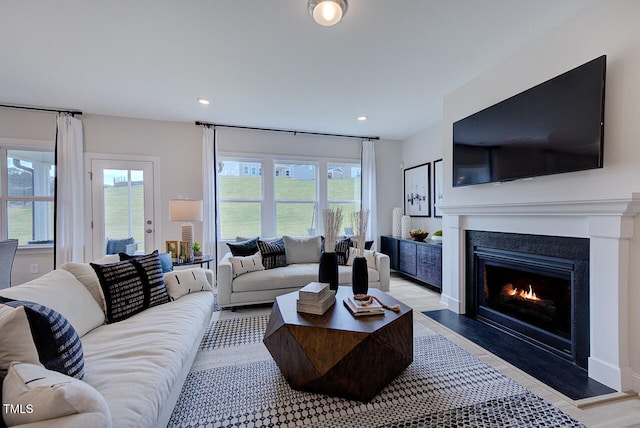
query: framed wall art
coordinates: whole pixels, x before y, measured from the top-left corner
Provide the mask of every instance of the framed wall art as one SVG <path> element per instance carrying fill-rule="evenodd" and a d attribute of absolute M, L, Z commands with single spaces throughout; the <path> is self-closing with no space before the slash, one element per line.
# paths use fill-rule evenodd
<path fill-rule="evenodd" d="M 433 162 L 434 170 L 433 196 L 434 210 L 434 217 L 442 217 L 442 212 L 438 209 L 436 205 L 442 201 L 443 195 L 443 163 L 442 159 L 438 159 Z"/>
<path fill-rule="evenodd" d="M 409 168 L 404 169 L 404 209 L 405 215 L 420 217 L 431 217 L 431 163 L 426 163 Z"/>

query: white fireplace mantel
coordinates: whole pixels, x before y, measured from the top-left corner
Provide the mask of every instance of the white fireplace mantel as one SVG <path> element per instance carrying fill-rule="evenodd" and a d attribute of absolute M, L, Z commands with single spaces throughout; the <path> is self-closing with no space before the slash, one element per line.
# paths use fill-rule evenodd
<path fill-rule="evenodd" d="M 629 328 L 630 241 L 633 237 L 634 218 L 640 213 L 640 193 L 633 193 L 627 198 L 570 201 L 522 202 L 511 202 L 496 204 L 439 204 L 438 208 L 443 212 L 443 276 L 442 301 L 454 312 L 465 313 L 465 230 L 476 230 L 543 235 L 590 238 L 590 343 L 589 376 L 594 379 L 619 391 L 626 391 L 632 389 L 634 378 L 640 379 L 640 375 L 632 373 L 629 358 Z"/>
<path fill-rule="evenodd" d="M 454 205 L 438 204 L 439 210 L 448 215 L 466 216 L 471 215 L 493 215 L 498 216 L 537 215 L 571 216 L 578 215 L 597 216 L 606 215 L 629 216 L 633 217 L 640 213 L 640 193 L 632 193 L 630 198 L 566 201 L 522 202 L 510 202 L 495 204 L 458 204 Z"/>

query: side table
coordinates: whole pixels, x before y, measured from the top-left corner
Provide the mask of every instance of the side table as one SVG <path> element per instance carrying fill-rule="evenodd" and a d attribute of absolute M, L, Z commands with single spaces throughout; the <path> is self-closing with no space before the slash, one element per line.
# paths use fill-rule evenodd
<path fill-rule="evenodd" d="M 210 267 L 210 262 L 213 261 L 213 256 L 209 255 L 203 255 L 202 257 L 196 258 L 192 261 L 188 261 L 184 262 L 177 261 L 173 262 L 173 267 L 187 266 L 194 265 L 200 265 L 201 268 L 206 262 L 207 268 L 208 270 Z"/>

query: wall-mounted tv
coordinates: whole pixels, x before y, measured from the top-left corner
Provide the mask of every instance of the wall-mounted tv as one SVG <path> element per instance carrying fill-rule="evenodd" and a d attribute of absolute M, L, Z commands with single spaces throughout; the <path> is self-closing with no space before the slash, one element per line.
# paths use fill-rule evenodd
<path fill-rule="evenodd" d="M 587 63 L 454 123 L 453 128 L 453 187 L 510 180 L 603 167 L 604 106 L 605 86 L 606 56 L 602 56 Z"/>

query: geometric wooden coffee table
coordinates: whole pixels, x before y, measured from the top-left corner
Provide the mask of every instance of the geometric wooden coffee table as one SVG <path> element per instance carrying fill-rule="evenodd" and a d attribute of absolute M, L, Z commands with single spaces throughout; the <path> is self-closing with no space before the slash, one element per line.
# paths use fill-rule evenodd
<path fill-rule="evenodd" d="M 400 304 L 400 312 L 385 310 L 383 315 L 353 317 L 343 303 L 343 298 L 352 294 L 351 287 L 341 286 L 338 290 L 335 304 L 323 315 L 298 313 L 296 309 L 297 291 L 280 296 L 276 298 L 264 337 L 263 342 L 273 357 L 282 374 L 293 389 L 327 394 L 366 402 L 374 397 L 413 361 L 413 310 L 378 289 L 369 289 L 368 294 L 373 295 L 389 306 Z"/>

